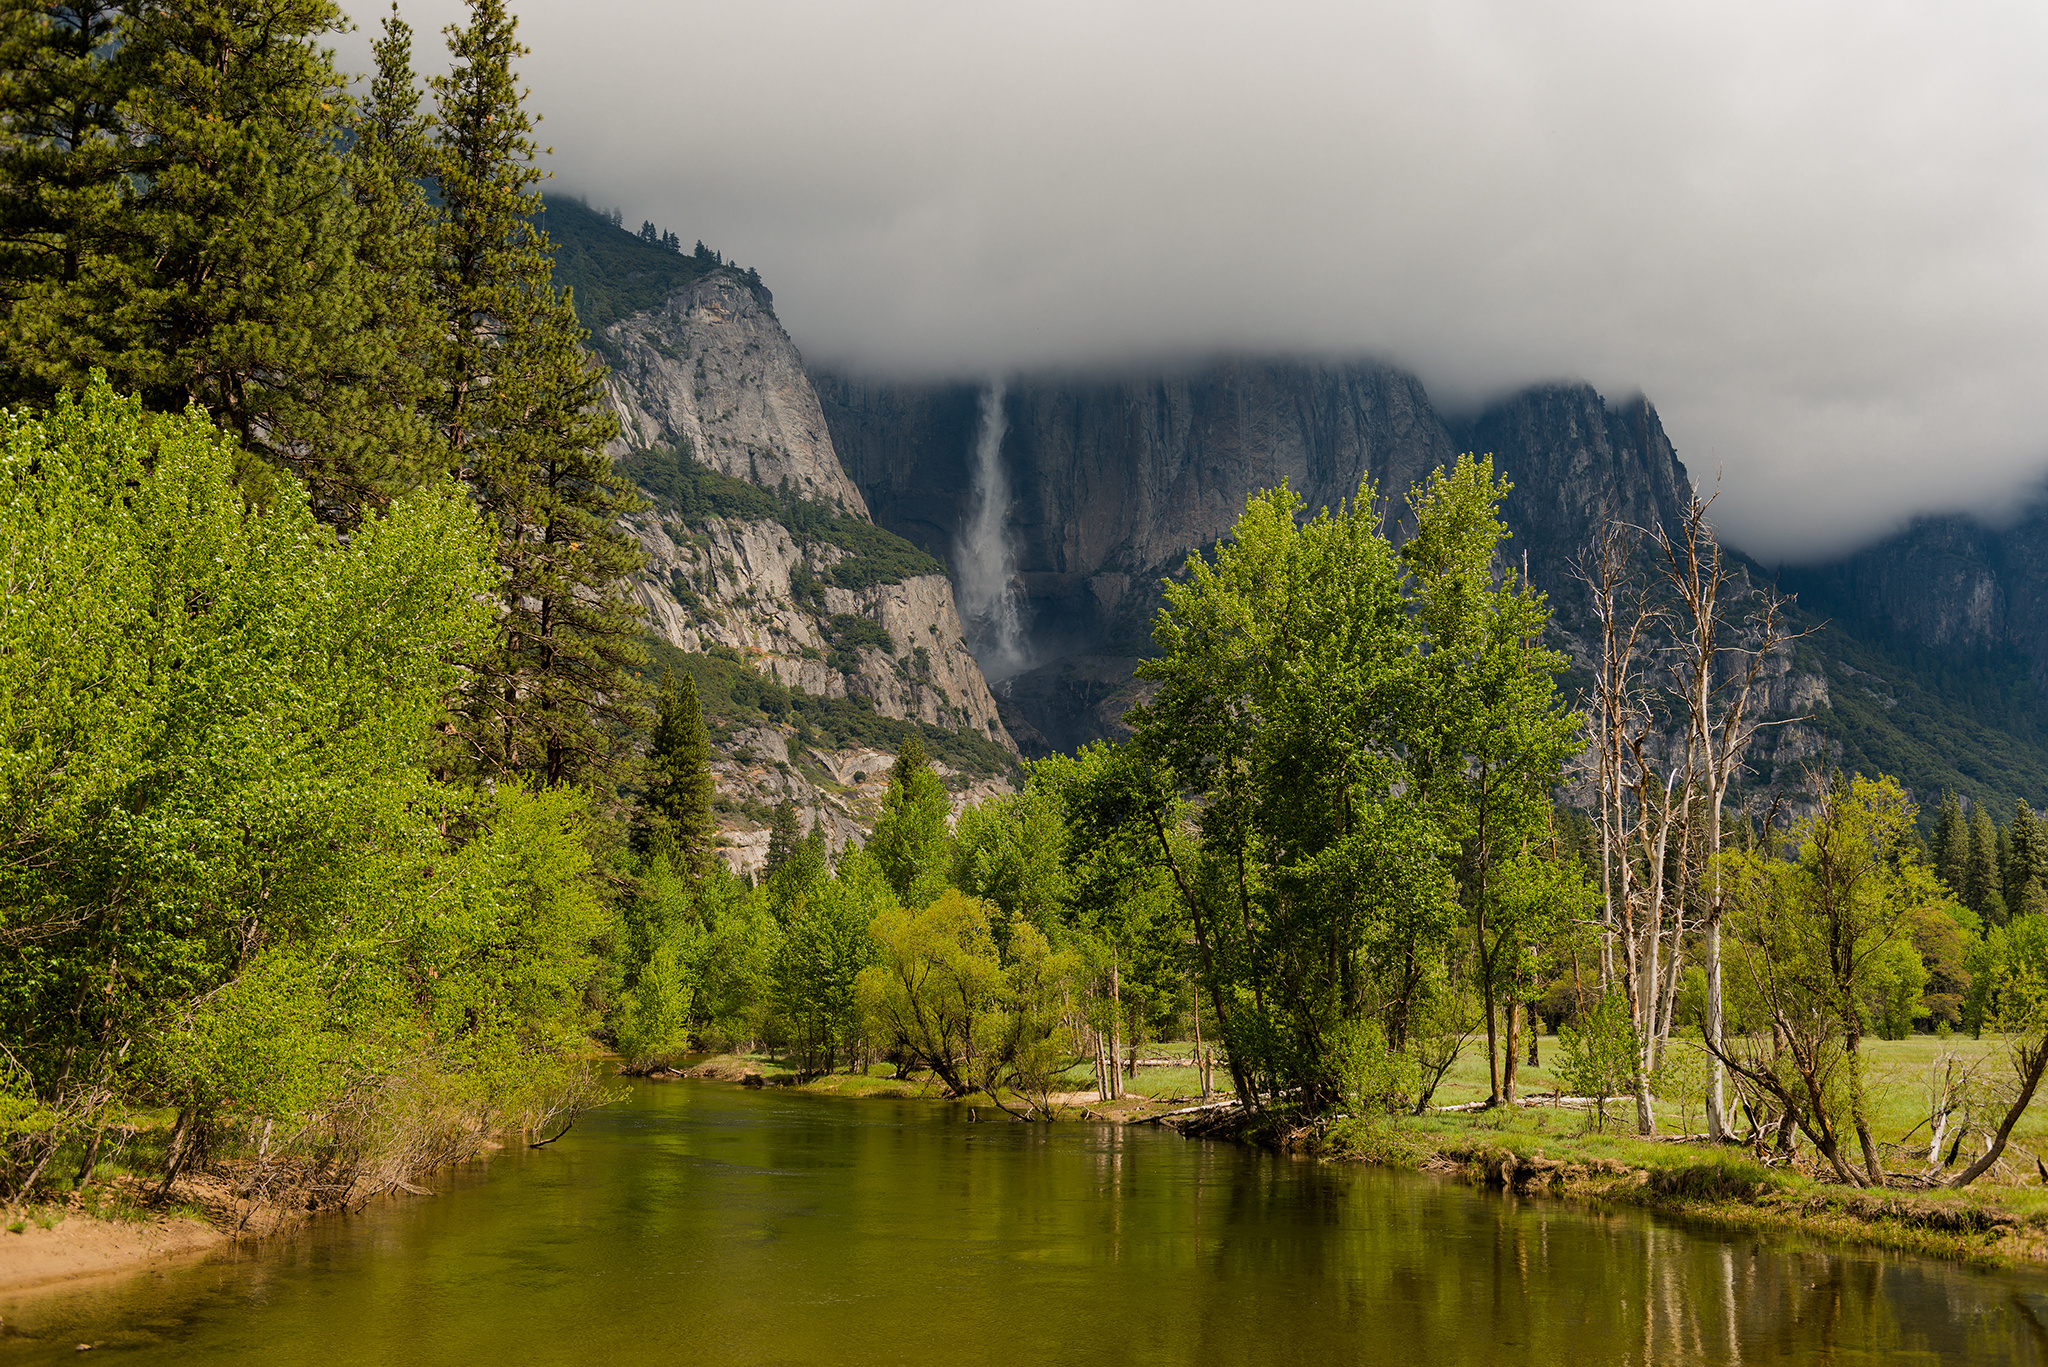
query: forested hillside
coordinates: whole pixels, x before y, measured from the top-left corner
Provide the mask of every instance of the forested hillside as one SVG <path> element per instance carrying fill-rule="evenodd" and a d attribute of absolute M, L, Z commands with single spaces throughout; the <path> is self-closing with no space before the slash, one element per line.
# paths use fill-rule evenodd
<path fill-rule="evenodd" d="M 347 21 L 331 3 L 289 6 L 11 5 L 0 16 L 6 82 L 0 85 L 0 392 L 10 404 L 0 461 L 0 725 L 7 738 L 0 797 L 10 816 L 0 874 L 0 1182 L 12 1200 L 47 1183 L 168 1197 L 188 1173 L 262 1194 L 272 1217 L 359 1201 L 593 1100 L 590 1031 L 603 1021 L 642 699 L 644 618 L 621 584 L 644 557 L 618 520 L 645 506 L 606 455 L 618 429 L 533 217 L 539 153 L 517 88 L 515 23 L 498 0 L 478 0 L 448 36 L 448 74 L 419 82 L 407 25 L 385 21 L 370 86 L 354 93 L 323 45 Z"/>

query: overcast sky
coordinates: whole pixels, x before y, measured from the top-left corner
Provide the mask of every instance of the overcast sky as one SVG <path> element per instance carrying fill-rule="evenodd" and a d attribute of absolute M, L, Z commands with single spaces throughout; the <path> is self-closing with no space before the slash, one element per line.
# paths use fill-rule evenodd
<path fill-rule="evenodd" d="M 1730 539 L 1769 559 L 1833 553 L 1924 509 L 2017 513 L 2048 473 L 2048 4 L 2026 3 L 1477 3 L 1177 4 L 617 0 L 512 0 L 532 54 L 522 65 L 558 188 L 707 243 L 763 273 L 792 336 L 813 361 L 889 374 L 966 375 L 1230 348 L 1380 356 L 1416 370 L 1447 409 L 1541 379 L 1586 378 L 1612 398 L 1648 393 L 1697 481 L 1724 472 L 1720 519 Z M 452 0 L 408 0 L 423 67 L 443 62 L 436 30 L 462 12 Z"/>

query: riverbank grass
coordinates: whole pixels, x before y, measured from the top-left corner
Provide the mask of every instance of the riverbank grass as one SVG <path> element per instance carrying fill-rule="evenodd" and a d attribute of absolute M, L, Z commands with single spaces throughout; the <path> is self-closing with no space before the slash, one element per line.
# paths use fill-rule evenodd
<path fill-rule="evenodd" d="M 2048 1262 L 2048 1190 L 2033 1159 L 2048 1154 L 2048 1107 L 2034 1105 L 2016 1128 L 2003 1167 L 1963 1191 L 1846 1188 L 1813 1171 L 1807 1145 L 1793 1164 L 1763 1162 L 1747 1149 L 1693 1139 L 1704 1126 L 1703 1097 L 1669 1086 L 1653 1107 L 1661 1137 L 1635 1136 L 1633 1102 L 1612 1102 L 1604 1124 L 1594 1112 L 1539 1104 L 1300 1124 L 1278 1115 L 1249 1139 L 1323 1158 L 1453 1174 L 1505 1189 L 1641 1205 L 1722 1228 L 1819 1234 L 1904 1251 L 1992 1264 Z M 1901 1041 L 1865 1041 L 1873 1124 L 1890 1172 L 1918 1172 L 1926 1169 L 1931 1079 L 1968 1069 L 1977 1090 L 1973 1144 L 1994 1124 L 1998 1090 L 2006 1073 L 2004 1040 L 1917 1036 Z M 1144 1120 L 1200 1100 L 1200 1079 L 1188 1044 L 1145 1045 L 1122 1102 L 1106 1106 L 1096 1099 L 1093 1067 L 1077 1066 L 1062 1077 L 1061 1114 L 1124 1121 Z M 939 1090 L 928 1076 L 897 1077 L 889 1064 L 806 1079 L 773 1055 L 723 1055 L 691 1072 L 734 1080 L 753 1072 L 767 1085 L 791 1085 L 822 1095 L 939 1098 Z M 1439 1108 L 1483 1101 L 1490 1091 L 1484 1049 L 1468 1049 L 1447 1074 L 1433 1100 Z M 1518 1092 L 1525 1101 L 1559 1093 L 1557 1040 L 1546 1036 L 1540 1042 L 1542 1063 L 1519 1069 Z M 1217 1064 L 1218 1100 L 1227 1097 L 1228 1074 Z M 975 1095 L 960 1104 L 987 1107 L 990 1099 Z"/>

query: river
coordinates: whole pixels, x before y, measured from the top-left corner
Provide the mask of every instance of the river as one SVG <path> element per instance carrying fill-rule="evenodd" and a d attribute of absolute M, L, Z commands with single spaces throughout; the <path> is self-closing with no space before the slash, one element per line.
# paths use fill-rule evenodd
<path fill-rule="evenodd" d="M 340 1367 L 344 1364 L 1105 1364 L 1540 1363 L 1553 1367 L 1672 1362 L 2048 1363 L 2048 1276 L 1994 1273 L 1785 1237 L 1724 1236 L 1645 1215 L 1500 1195 L 1417 1174 L 1309 1163 L 1140 1127 L 1012 1124 L 936 1103 L 838 1099 L 689 1082 L 635 1085 L 624 1102 L 584 1117 L 562 1142 L 445 1176 L 434 1197 L 395 1199 L 229 1257 L 0 1300 L 0 1364 L 78 1359 L 78 1342 L 125 1362 Z"/>

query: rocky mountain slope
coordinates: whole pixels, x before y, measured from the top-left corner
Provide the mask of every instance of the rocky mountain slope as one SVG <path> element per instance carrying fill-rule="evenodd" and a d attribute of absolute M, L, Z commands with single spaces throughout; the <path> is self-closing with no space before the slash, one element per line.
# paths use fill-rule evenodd
<path fill-rule="evenodd" d="M 1005 386 L 1002 462 L 1011 502 L 1011 549 L 1033 650 L 1032 666 L 995 685 L 1006 724 L 1031 754 L 1120 733 L 1120 715 L 1142 692 L 1129 673 L 1146 650 L 1161 579 L 1175 572 L 1189 548 L 1224 535 L 1250 493 L 1286 478 L 1315 507 L 1349 496 L 1363 475 L 1394 498 L 1457 451 L 1489 452 L 1515 486 L 1503 511 L 1533 581 L 1551 595 L 1560 641 L 1582 668 L 1591 665 L 1592 626 L 1573 568 L 1605 516 L 1644 526 L 1671 519 L 1692 495 L 1691 482 L 1651 403 L 1639 397 L 1612 404 L 1586 385 L 1534 386 L 1455 420 L 1438 415 L 1416 378 L 1376 363 L 1225 359 L 1203 366 L 1113 375 L 1014 377 Z M 1794 618 L 1812 633 L 1772 664 L 1766 710 L 1791 724 L 1766 730 L 1755 749 L 1751 790 L 1796 786 L 1815 762 L 1897 774 L 1929 802 L 1945 788 L 2008 806 L 2014 797 L 2048 800 L 2048 735 L 2039 693 L 2012 688 L 2034 658 L 2048 658 L 2048 629 L 2022 643 L 2014 563 L 1965 538 L 1968 549 L 1933 543 L 1922 555 L 1943 561 L 1954 587 L 1948 603 L 1931 605 L 1892 549 L 1832 573 L 1786 577 L 1807 599 Z M 949 554 L 976 495 L 973 452 L 980 420 L 978 385 L 885 385 L 837 374 L 813 375 L 837 451 L 880 522 L 938 555 Z M 1864 597 L 1928 615 L 1922 631 L 1939 622 L 2003 644 L 1934 661 L 1905 634 L 1839 608 Z M 1744 572 L 1768 581 L 1773 574 L 1745 561 Z M 1832 598 L 1815 586 L 1841 582 Z"/>
<path fill-rule="evenodd" d="M 1249 494 L 1285 479 L 1315 507 L 1347 498 L 1369 476 L 1397 515 L 1404 490 L 1460 450 L 1488 451 L 1516 486 L 1504 511 L 1534 581 L 1552 595 L 1559 640 L 1582 668 L 1592 663 L 1585 597 L 1572 568 L 1604 516 L 1646 525 L 1672 517 L 1692 493 L 1685 467 L 1647 399 L 1611 403 L 1586 385 L 1540 385 L 1447 420 L 1415 377 L 1382 363 L 1227 357 L 1199 365 L 1010 378 L 998 408 L 1002 538 L 1029 658 L 1001 661 L 993 694 L 969 649 L 956 596 L 967 532 L 990 489 L 975 452 L 984 434 L 984 385 L 886 383 L 806 370 L 758 277 L 708 253 L 665 253 L 572 202 L 551 202 L 547 227 L 558 243 L 558 277 L 576 288 L 626 433 L 613 453 L 657 505 L 630 521 L 651 562 L 637 589 L 656 632 L 658 664 L 695 675 L 721 748 L 721 803 L 737 861 L 758 862 L 772 803 L 791 797 L 843 842 L 871 819 L 890 754 L 913 729 L 942 760 L 962 796 L 1012 782 L 1016 749 L 1041 755 L 1121 732 L 1164 579 L 1192 549 L 1225 535 Z M 1946 788 L 1999 805 L 2048 797 L 2048 515 L 2001 532 L 1953 519 L 1926 521 L 1853 558 L 1775 576 L 1802 597 L 1796 623 L 1813 631 L 1774 663 L 1766 708 L 1780 720 L 1757 747 L 1751 790 L 1793 786 L 1814 762 L 1898 775 L 1927 803 Z"/>
<path fill-rule="evenodd" d="M 558 243 L 558 278 L 580 294 L 605 287 L 611 316 L 592 339 L 611 367 L 607 391 L 623 432 L 610 454 L 640 484 L 653 506 L 625 522 L 648 556 L 633 592 L 647 611 L 657 666 L 694 675 L 718 751 L 719 811 L 735 866 L 759 867 L 774 805 L 789 799 L 839 847 L 871 825 L 894 752 L 909 734 L 918 734 L 960 800 L 1011 787 L 1017 751 L 966 643 L 945 566 L 872 522 L 861 493 L 842 468 L 800 356 L 772 311 L 772 297 L 752 272 L 647 245 L 578 203 L 549 204 L 546 226 Z M 603 280 L 578 278 L 579 263 L 599 261 L 609 270 Z"/>

